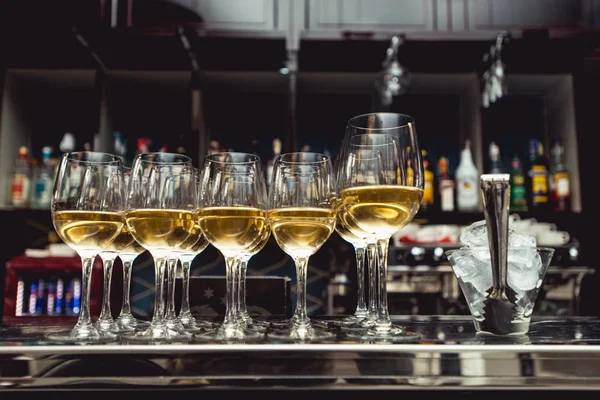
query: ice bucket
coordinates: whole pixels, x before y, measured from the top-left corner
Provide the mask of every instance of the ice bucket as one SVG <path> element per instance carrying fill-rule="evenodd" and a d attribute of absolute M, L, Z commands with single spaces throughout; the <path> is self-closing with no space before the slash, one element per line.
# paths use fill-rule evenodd
<path fill-rule="evenodd" d="M 536 300 L 554 253 L 554 248 L 536 247 L 529 247 L 508 248 L 507 291 L 508 295 L 505 300 L 508 306 L 504 308 L 502 313 L 494 312 L 490 306 L 493 284 L 492 269 L 490 259 L 490 251 L 488 247 L 473 248 L 468 246 L 460 249 L 447 250 L 445 254 L 457 279 L 472 316 L 476 331 L 483 334 L 504 335 L 527 335 Z"/>

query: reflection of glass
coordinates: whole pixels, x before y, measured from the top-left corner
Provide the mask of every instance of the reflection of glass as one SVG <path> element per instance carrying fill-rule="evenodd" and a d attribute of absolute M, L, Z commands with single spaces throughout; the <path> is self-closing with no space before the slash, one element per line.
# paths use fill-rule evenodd
<path fill-rule="evenodd" d="M 322 329 L 307 316 L 306 290 L 308 262 L 311 255 L 318 251 L 334 231 L 336 214 L 333 202 L 335 201 L 334 181 L 331 161 L 328 156 L 318 153 L 301 152 L 283 154 L 277 157 L 274 162 L 273 178 L 270 186 L 269 201 L 270 199 L 269 223 L 272 233 L 280 248 L 294 260 L 296 266 L 297 282 L 297 296 L 296 307 L 293 317 L 283 323 L 274 323 L 273 328 L 268 333 L 268 337 L 279 340 L 294 341 L 305 341 L 329 339 L 335 338 L 335 333 Z"/>
<path fill-rule="evenodd" d="M 377 253 L 377 277 L 378 281 L 377 296 L 377 317 L 372 326 L 363 330 L 346 332 L 348 336 L 370 341 L 402 341 L 419 339 L 419 335 L 405 331 L 402 327 L 394 325 L 390 319 L 387 298 L 387 263 L 389 242 L 392 235 L 410 222 L 419 209 L 423 193 L 423 164 L 417 138 L 414 120 L 407 115 L 390 113 L 376 113 L 362 115 L 352 118 L 348 123 L 345 136 L 340 149 L 338 184 L 339 194 L 343 211 L 352 222 L 346 226 L 359 237 L 366 233 L 368 242 L 376 243 Z"/>
<path fill-rule="evenodd" d="M 147 329 L 132 333 L 126 333 L 121 336 L 125 339 L 135 341 L 188 340 L 189 336 L 178 330 L 169 329 L 165 321 L 164 288 L 165 270 L 168 258 L 172 253 L 172 249 L 177 248 L 186 241 L 193 230 L 196 218 L 196 197 L 192 162 L 191 158 L 181 154 L 161 152 L 140 153 L 133 159 L 127 202 L 126 223 L 134 239 L 152 254 L 155 267 L 155 304 L 151 323 Z"/>
<path fill-rule="evenodd" d="M 264 236 L 268 228 L 266 219 L 267 213 L 266 185 L 260 158 L 251 154 L 230 152 L 212 154 L 206 157 L 201 175 L 200 188 L 200 227 L 207 240 L 224 255 L 226 266 L 226 310 L 223 322 L 215 332 L 196 336 L 200 338 L 228 341 L 262 340 L 265 335 L 247 327 L 238 318 L 239 283 L 240 255 L 252 253 Z"/>
<path fill-rule="evenodd" d="M 517 294 L 514 303 L 513 312 L 506 316 L 511 320 L 506 323 L 500 323 L 501 326 L 510 326 L 510 332 L 503 333 L 509 335 L 524 335 L 528 333 L 531 317 L 540 288 L 554 253 L 554 249 L 539 247 L 508 248 L 508 266 L 507 285 Z M 457 279 L 470 311 L 477 332 L 484 333 L 501 334 L 497 332 L 489 332 L 495 324 L 491 324 L 486 320 L 485 301 L 488 296 L 493 285 L 492 270 L 490 260 L 490 251 L 488 247 L 480 248 L 465 248 L 449 250 L 445 253 Z"/>
<path fill-rule="evenodd" d="M 115 338 L 111 333 L 101 334 L 91 321 L 90 312 L 90 287 L 93 263 L 97 254 L 107 249 L 118 235 L 124 225 L 123 211 L 125 206 L 123 176 L 123 169 L 120 158 L 114 155 L 96 152 L 71 152 L 63 155 L 59 164 L 52 202 L 52 218 L 55 230 L 61 239 L 78 253 L 82 260 L 81 308 L 78 321 L 70 332 L 50 335 L 50 340 L 74 342 L 92 342 Z"/>

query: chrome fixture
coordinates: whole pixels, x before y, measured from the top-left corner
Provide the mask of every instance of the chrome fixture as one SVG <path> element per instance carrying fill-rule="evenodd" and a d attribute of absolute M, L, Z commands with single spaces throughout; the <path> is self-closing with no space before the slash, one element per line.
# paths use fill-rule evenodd
<path fill-rule="evenodd" d="M 492 104 L 507 94 L 506 76 L 505 72 L 506 66 L 502 60 L 502 53 L 503 47 L 508 41 L 510 37 L 507 32 L 502 32 L 497 35 L 495 43 L 491 46 L 489 52 L 485 53 L 483 57 L 484 68 L 482 74 L 482 103 L 483 107 L 487 108 Z"/>
<path fill-rule="evenodd" d="M 394 96 L 402 95 L 408 90 L 410 83 L 410 73 L 398 60 L 398 48 L 405 43 L 406 39 L 404 34 L 392 36 L 390 45 L 386 51 L 386 57 L 382 64 L 382 70 L 375 84 L 380 99 L 381 105 L 388 106 L 392 104 Z"/>

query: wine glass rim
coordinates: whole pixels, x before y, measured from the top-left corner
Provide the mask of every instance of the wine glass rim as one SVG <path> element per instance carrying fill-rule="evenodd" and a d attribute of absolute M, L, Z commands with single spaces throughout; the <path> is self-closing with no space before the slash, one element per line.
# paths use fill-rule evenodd
<path fill-rule="evenodd" d="M 259 156 L 255 154 L 243 152 L 237 152 L 233 151 L 231 152 L 217 152 L 206 155 L 205 159 L 213 163 L 228 164 L 236 164 L 240 165 L 247 164 L 255 164 L 261 160 Z M 218 159 L 218 157 L 222 157 L 226 155 L 236 155 L 245 156 L 249 159 L 245 161 L 223 161 Z"/>
<path fill-rule="evenodd" d="M 70 162 L 90 164 L 118 165 L 122 165 L 122 159 L 118 156 L 114 154 L 105 152 L 91 151 L 73 151 L 64 153 L 64 157 Z M 79 159 L 74 156 L 78 155 L 82 155 L 83 154 L 90 154 L 104 157 L 107 159 L 103 160 L 85 159 L 86 160 Z"/>
<path fill-rule="evenodd" d="M 384 131 L 398 129 L 406 127 L 411 124 L 414 124 L 415 121 L 413 117 L 407 114 L 402 113 L 386 112 L 371 112 L 357 115 L 349 119 L 347 125 L 354 129 L 367 131 L 371 132 Z M 392 116 L 399 117 L 399 119 L 404 119 L 405 123 L 401 124 L 397 124 L 393 126 L 387 127 L 375 128 L 362 126 L 356 123 L 356 121 L 369 116 Z"/>
<path fill-rule="evenodd" d="M 325 162 L 330 161 L 331 157 L 323 153 L 317 152 L 302 152 L 292 152 L 280 154 L 276 159 L 277 162 L 285 164 L 302 164 L 306 165 L 315 164 L 321 164 Z M 301 160 L 295 161 L 285 160 L 285 159 L 293 156 L 297 156 L 299 155 L 310 155 L 315 157 L 316 161 Z M 321 159 L 317 159 L 319 156 Z"/>
<path fill-rule="evenodd" d="M 164 152 L 143 152 L 145 153 L 140 153 L 135 157 L 138 159 L 146 158 L 148 156 L 159 155 L 169 156 L 175 159 L 179 158 L 179 160 L 167 161 L 144 159 L 143 161 L 147 163 L 176 165 L 183 164 L 188 164 L 192 162 L 192 159 L 188 156 L 180 153 Z"/>

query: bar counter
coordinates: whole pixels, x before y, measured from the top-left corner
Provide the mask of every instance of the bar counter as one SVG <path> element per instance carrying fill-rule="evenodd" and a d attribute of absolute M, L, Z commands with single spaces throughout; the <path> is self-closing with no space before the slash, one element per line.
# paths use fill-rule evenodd
<path fill-rule="evenodd" d="M 58 327 L 18 326 L 0 328 L 0 395 L 31 390 L 106 390 L 125 391 L 133 389 L 137 392 L 163 390 L 256 390 L 274 393 L 289 390 L 312 389 L 314 394 L 349 389 L 376 391 L 417 390 L 434 390 L 446 398 L 459 394 L 463 396 L 486 390 L 486 397 L 501 396 L 505 390 L 513 391 L 517 397 L 524 390 L 577 391 L 578 395 L 593 394 L 600 389 L 600 319 L 593 317 L 534 317 L 528 336 L 516 338 L 483 336 L 476 334 L 470 316 L 392 316 L 393 321 L 423 336 L 417 343 L 363 343 L 340 338 L 336 341 L 319 343 L 279 343 L 271 341 L 256 343 L 214 343 L 202 342 L 151 344 L 115 343 L 87 345 L 59 345 L 45 341 L 44 335 Z"/>

